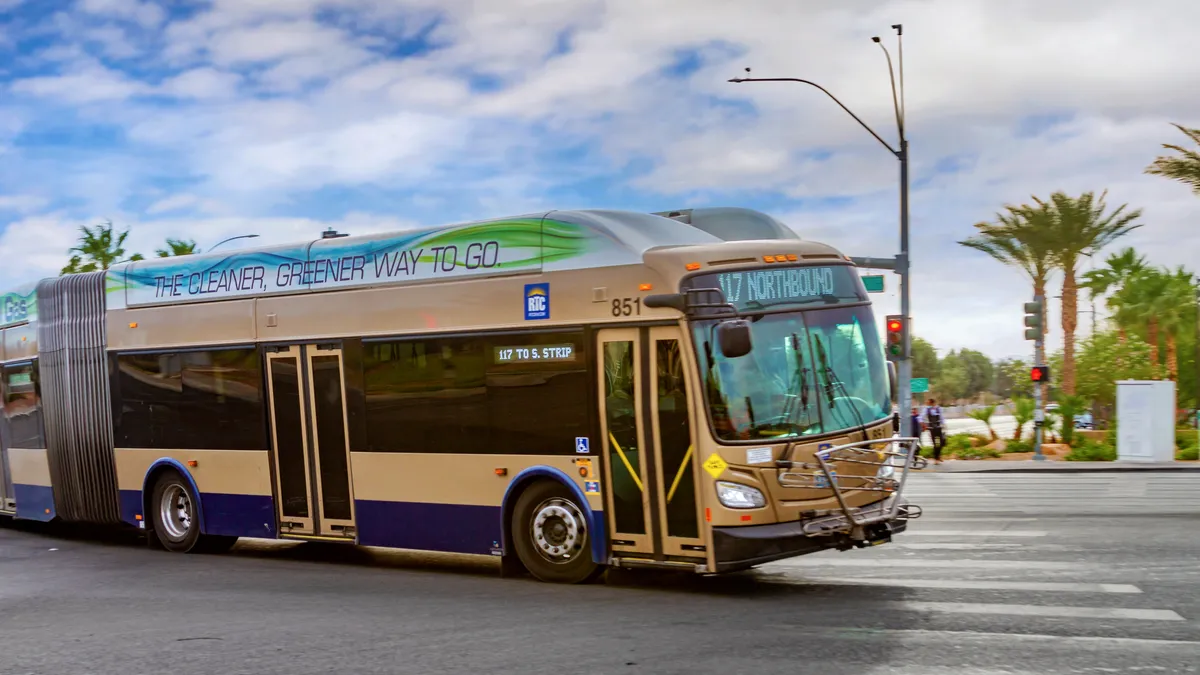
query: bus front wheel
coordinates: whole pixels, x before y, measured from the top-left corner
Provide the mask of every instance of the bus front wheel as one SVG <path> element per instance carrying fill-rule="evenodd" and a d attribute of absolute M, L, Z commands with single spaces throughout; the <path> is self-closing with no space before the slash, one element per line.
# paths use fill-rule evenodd
<path fill-rule="evenodd" d="M 591 534 L 585 513 L 570 490 L 556 481 L 542 480 L 530 485 L 519 497 L 514 507 L 511 525 L 513 541 L 518 557 L 533 576 L 543 581 L 562 583 L 582 583 L 595 577 L 602 570 L 591 558 Z"/>

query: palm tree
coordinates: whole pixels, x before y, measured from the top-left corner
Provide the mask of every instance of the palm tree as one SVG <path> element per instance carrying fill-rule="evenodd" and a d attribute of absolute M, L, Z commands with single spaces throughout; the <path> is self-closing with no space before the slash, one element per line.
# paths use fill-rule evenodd
<path fill-rule="evenodd" d="M 69 262 L 62 270 L 61 274 L 68 274 L 106 270 L 116 263 L 126 261 L 123 257 L 126 253 L 124 243 L 129 233 L 128 229 L 116 235 L 111 220 L 91 228 L 83 225 L 80 229 L 81 234 L 77 245 L 67 251 L 73 254 Z M 142 254 L 134 254 L 126 260 L 131 261 L 144 260 Z"/>
<path fill-rule="evenodd" d="M 163 258 L 197 254 L 200 252 L 194 240 L 181 240 L 169 238 L 166 240 L 167 248 L 156 250 L 157 257 Z"/>
<path fill-rule="evenodd" d="M 992 441 L 998 440 L 998 436 L 991 425 L 991 419 L 996 409 L 996 405 L 989 405 L 968 412 L 968 417 L 984 423 L 986 425 Z"/>
<path fill-rule="evenodd" d="M 1146 259 L 1131 248 L 1125 248 L 1119 253 L 1109 255 L 1105 262 L 1105 267 L 1088 271 L 1084 276 L 1084 282 L 1080 285 L 1089 291 L 1091 299 L 1103 296 L 1113 290 L 1113 294 L 1106 298 L 1105 303 L 1112 314 L 1117 328 L 1120 341 L 1124 343 L 1127 338 L 1127 327 L 1131 324 L 1127 308 L 1122 305 L 1120 292 L 1131 279 L 1147 269 Z"/>
<path fill-rule="evenodd" d="M 1016 429 L 1014 433 L 1013 440 L 1018 442 L 1021 440 L 1024 426 L 1033 419 L 1035 410 L 1035 402 L 1032 398 L 1024 397 L 1013 397 L 1013 413 L 1016 424 Z"/>
<path fill-rule="evenodd" d="M 1178 338 L 1182 330 L 1193 325 L 1193 317 L 1191 309 L 1194 305 L 1196 289 L 1194 277 L 1181 266 L 1172 273 L 1163 275 L 1166 281 L 1158 303 L 1159 311 L 1157 319 L 1164 335 L 1167 349 L 1166 364 L 1169 380 L 1178 381 L 1179 370 L 1178 365 Z"/>
<path fill-rule="evenodd" d="M 1156 369 L 1160 366 L 1160 321 L 1164 308 L 1164 298 L 1170 285 L 1169 278 L 1156 268 L 1147 268 L 1130 278 L 1117 294 L 1119 306 L 1124 310 L 1124 316 L 1134 319 L 1146 328 L 1146 341 L 1150 349 L 1151 362 Z"/>
<path fill-rule="evenodd" d="M 1158 175 L 1189 185 L 1196 194 L 1200 195 L 1200 152 L 1171 144 L 1163 144 L 1163 148 L 1177 152 L 1180 156 L 1160 156 L 1149 166 L 1145 170 L 1145 174 Z M 1177 124 L 1172 124 L 1182 132 L 1193 142 L 1200 145 L 1200 129 L 1187 128 Z"/>
<path fill-rule="evenodd" d="M 1098 199 L 1092 192 L 1086 192 L 1075 199 L 1060 191 L 1052 194 L 1048 203 L 1034 197 L 1039 209 L 1053 215 L 1045 221 L 1050 227 L 1044 234 L 1052 251 L 1056 265 L 1063 273 L 1062 296 L 1062 324 L 1064 345 L 1063 352 L 1064 357 L 1061 389 L 1067 396 L 1075 393 L 1075 331 L 1077 324 L 1077 310 L 1078 292 L 1076 272 L 1080 257 L 1092 255 L 1120 237 L 1141 226 L 1135 222 L 1142 214 L 1140 208 L 1125 213 L 1127 205 L 1123 204 L 1109 213 L 1104 201 L 1107 191 L 1101 193 Z"/>
<path fill-rule="evenodd" d="M 957 243 L 987 254 L 1001 263 L 1021 270 L 1032 282 L 1034 295 L 1044 297 L 1048 278 L 1055 265 L 1054 252 L 1044 234 L 1049 214 L 1043 209 L 1033 209 L 1025 205 L 1019 206 L 1005 205 L 1006 213 L 998 213 L 995 223 L 982 222 L 975 225 L 978 234 Z M 1047 324 L 1043 315 L 1042 334 L 1046 334 Z"/>

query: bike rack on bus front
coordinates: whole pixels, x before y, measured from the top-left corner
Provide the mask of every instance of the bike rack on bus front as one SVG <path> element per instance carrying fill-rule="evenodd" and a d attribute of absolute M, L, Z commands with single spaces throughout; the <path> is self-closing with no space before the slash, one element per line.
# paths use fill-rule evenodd
<path fill-rule="evenodd" d="M 780 486 L 790 488 L 831 489 L 840 508 L 812 512 L 803 527 L 806 536 L 823 536 L 838 533 L 854 534 L 866 526 L 899 518 L 915 519 L 921 516 L 921 507 L 911 504 L 901 505 L 900 501 L 909 471 L 926 467 L 928 461 L 916 454 L 919 441 L 916 437 L 895 437 L 884 440 L 875 439 L 853 442 L 817 451 L 815 455 L 816 463 L 781 460 L 776 463 L 783 470 L 778 476 Z M 885 492 L 887 497 L 863 507 L 850 507 L 846 501 L 846 492 Z M 852 464 L 874 466 L 877 470 L 871 475 L 837 475 L 836 464 Z M 792 469 L 817 469 L 811 473 L 801 473 Z"/>

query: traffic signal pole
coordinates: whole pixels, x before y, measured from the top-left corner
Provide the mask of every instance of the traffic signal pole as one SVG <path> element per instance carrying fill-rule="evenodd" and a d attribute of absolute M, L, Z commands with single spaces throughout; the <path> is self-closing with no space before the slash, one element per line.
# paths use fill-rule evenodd
<path fill-rule="evenodd" d="M 1033 363 L 1034 367 L 1045 365 L 1046 352 L 1045 347 L 1045 340 L 1046 332 L 1043 323 L 1045 299 L 1042 295 L 1034 295 L 1032 303 L 1025 304 L 1025 325 L 1031 328 L 1025 331 L 1025 336 L 1029 338 L 1031 334 L 1038 336 L 1033 341 Z M 1038 381 L 1033 383 L 1033 461 L 1045 461 L 1045 456 L 1042 452 L 1042 432 L 1045 421 L 1045 408 L 1043 408 L 1045 378 L 1039 376 Z"/>

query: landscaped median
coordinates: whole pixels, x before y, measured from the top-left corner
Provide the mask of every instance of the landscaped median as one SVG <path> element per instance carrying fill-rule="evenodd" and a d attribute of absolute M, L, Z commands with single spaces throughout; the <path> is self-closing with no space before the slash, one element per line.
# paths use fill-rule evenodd
<path fill-rule="evenodd" d="M 988 461 L 1018 461 L 1034 458 L 1033 443 L 1026 439 L 1001 439 L 982 434 L 955 434 L 947 438 L 942 453 L 942 459 Z M 1042 445 L 1042 452 L 1047 461 L 1111 462 L 1117 460 L 1116 433 L 1114 429 L 1106 431 L 1075 431 L 1067 440 L 1052 436 Z M 1179 429 L 1176 434 L 1176 461 L 1197 462 L 1200 458 L 1200 446 L 1195 429 Z M 920 452 L 922 457 L 933 458 L 933 447 L 923 446 Z"/>

